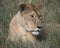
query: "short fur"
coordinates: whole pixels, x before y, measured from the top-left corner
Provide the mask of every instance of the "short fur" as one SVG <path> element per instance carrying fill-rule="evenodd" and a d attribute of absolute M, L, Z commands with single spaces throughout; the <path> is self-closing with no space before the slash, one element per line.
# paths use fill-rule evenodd
<path fill-rule="evenodd" d="M 20 4 L 19 6 L 19 10 L 15 16 L 14 15 L 10 23 L 9 28 L 8 39 L 11 41 L 16 41 L 20 38 L 21 38 L 23 42 L 27 41 L 27 40 L 32 42 L 35 41 L 35 38 L 30 30 L 34 30 L 37 29 L 37 26 L 41 26 L 41 14 L 36 6 L 31 4 Z M 27 30 L 28 30 L 28 31 L 27 32 Z"/>

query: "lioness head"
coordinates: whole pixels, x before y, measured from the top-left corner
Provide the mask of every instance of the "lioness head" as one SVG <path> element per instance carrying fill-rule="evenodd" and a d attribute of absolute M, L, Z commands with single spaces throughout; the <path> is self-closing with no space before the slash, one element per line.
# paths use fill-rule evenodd
<path fill-rule="evenodd" d="M 31 4 L 27 4 L 23 3 L 25 4 L 20 4 L 19 6 L 19 10 L 17 14 L 14 16 L 13 17 L 10 23 L 9 28 L 8 39 L 12 41 L 18 40 L 21 36 L 22 38 L 22 40 L 30 40 L 28 41 L 32 40 L 30 41 L 34 40 L 35 37 L 33 35 L 37 36 L 38 35 L 39 35 L 40 30 L 41 32 L 41 14 L 37 7 Z"/>
<path fill-rule="evenodd" d="M 20 4 L 19 6 L 19 10 L 21 15 L 21 19 L 23 19 L 22 23 L 23 21 L 25 25 L 22 26 L 24 27 L 26 31 L 30 32 L 34 35 L 38 35 L 41 30 L 41 14 L 37 7 L 31 4 Z"/>

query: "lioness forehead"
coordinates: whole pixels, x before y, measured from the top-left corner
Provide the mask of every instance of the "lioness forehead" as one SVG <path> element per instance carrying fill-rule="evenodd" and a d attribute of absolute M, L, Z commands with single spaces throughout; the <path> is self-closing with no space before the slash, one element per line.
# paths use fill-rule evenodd
<path fill-rule="evenodd" d="M 38 8 L 36 8 L 38 7 L 32 4 L 21 3 L 23 4 L 19 4 L 19 11 L 24 14 L 29 14 L 33 12 L 37 14 L 38 15 L 40 15 L 41 14 Z"/>
<path fill-rule="evenodd" d="M 19 5 L 19 9 L 22 13 L 24 10 L 28 10 L 28 11 L 32 10 L 36 11 L 34 10 L 38 10 L 36 6 L 32 4 L 27 4 L 23 3 Z"/>

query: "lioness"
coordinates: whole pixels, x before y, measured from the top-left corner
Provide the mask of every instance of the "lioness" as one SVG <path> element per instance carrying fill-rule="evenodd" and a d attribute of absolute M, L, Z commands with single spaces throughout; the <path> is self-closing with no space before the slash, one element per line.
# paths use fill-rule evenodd
<path fill-rule="evenodd" d="M 17 41 L 20 37 L 22 40 L 23 41 L 27 41 L 27 40 L 32 42 L 32 41 L 36 40 L 35 37 L 35 36 L 39 35 L 39 34 L 41 30 L 41 14 L 38 9 L 37 6 L 32 5 L 34 4 L 23 4 L 23 3 L 19 5 L 19 11 L 17 13 L 12 19 L 10 23 L 9 28 L 8 39 L 11 41 Z"/>

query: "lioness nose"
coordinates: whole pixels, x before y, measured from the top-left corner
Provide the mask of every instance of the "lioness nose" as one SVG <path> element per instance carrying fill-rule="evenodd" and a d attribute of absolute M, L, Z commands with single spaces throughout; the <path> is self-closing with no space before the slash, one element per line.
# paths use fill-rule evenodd
<path fill-rule="evenodd" d="M 41 29 L 41 26 L 37 26 L 38 29 Z"/>

